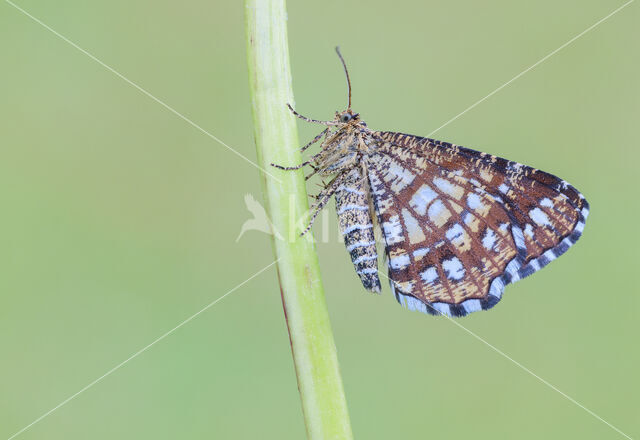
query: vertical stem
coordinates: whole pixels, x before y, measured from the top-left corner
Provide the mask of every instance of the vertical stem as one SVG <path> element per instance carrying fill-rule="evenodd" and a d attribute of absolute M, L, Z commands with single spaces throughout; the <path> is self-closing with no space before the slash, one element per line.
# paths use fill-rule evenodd
<path fill-rule="evenodd" d="M 262 174 L 265 198 L 274 229 L 280 233 L 281 239 L 272 236 L 274 251 L 278 261 L 278 273 L 283 304 L 290 340 L 308 438 L 313 439 L 352 439 L 352 435 L 338 362 L 321 280 L 315 246 L 311 232 L 299 238 L 301 227 L 295 220 L 303 217 L 308 210 L 307 195 L 302 171 L 281 171 L 269 166 L 270 163 L 295 165 L 301 162 L 295 118 L 288 111 L 285 103 L 293 103 L 286 25 L 285 0 L 245 0 L 249 76 L 258 164 L 268 172 Z"/>

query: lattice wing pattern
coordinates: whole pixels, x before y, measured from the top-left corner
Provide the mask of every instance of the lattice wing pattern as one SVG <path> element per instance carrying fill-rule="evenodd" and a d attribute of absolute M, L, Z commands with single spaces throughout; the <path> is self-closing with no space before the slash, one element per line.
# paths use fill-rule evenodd
<path fill-rule="evenodd" d="M 391 284 L 399 302 L 412 309 L 457 316 L 492 307 L 500 300 L 504 286 L 536 271 L 567 250 L 580 237 L 588 211 L 588 204 L 577 190 L 557 177 L 511 161 L 435 140 L 397 133 L 377 132 L 378 147 L 365 158 L 375 208 L 386 243 Z"/>

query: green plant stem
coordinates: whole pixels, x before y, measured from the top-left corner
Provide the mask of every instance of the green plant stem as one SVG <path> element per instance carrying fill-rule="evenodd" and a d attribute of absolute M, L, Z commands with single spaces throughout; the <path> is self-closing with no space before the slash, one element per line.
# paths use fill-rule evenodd
<path fill-rule="evenodd" d="M 300 238 L 301 225 L 296 222 L 309 210 L 303 171 L 283 171 L 270 167 L 270 163 L 293 165 L 302 163 L 295 120 L 287 108 L 285 103 L 293 103 L 286 25 L 285 0 L 245 0 L 249 76 L 258 164 L 269 174 L 262 172 L 263 186 L 268 211 L 274 228 L 279 231 L 283 240 L 272 234 L 274 251 L 278 262 L 278 272 L 282 299 L 290 340 L 308 438 L 313 439 L 352 439 L 352 435 L 338 362 L 321 280 L 315 245 L 311 232 Z"/>

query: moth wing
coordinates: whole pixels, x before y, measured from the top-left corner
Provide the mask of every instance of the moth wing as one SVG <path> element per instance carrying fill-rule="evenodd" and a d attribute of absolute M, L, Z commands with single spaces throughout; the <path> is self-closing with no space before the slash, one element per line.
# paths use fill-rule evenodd
<path fill-rule="evenodd" d="M 540 269 L 563 253 L 579 239 L 589 210 L 587 201 L 575 188 L 555 176 L 518 163 L 441 141 L 399 133 L 376 132 L 377 148 L 365 158 L 374 206 L 385 240 L 391 286 L 398 301 L 408 308 L 434 314 L 462 316 L 472 312 L 491 308 L 501 299 L 504 287 Z"/>

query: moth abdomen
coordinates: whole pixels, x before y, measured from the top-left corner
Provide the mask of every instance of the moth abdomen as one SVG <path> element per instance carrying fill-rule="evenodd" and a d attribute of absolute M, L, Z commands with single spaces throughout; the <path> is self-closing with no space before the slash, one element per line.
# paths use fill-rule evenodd
<path fill-rule="evenodd" d="M 343 182 L 337 189 L 335 195 L 339 227 L 344 239 L 347 250 L 350 254 L 353 265 L 364 287 L 368 290 L 380 293 L 380 284 L 377 265 L 377 252 L 373 224 L 369 208 L 367 192 L 361 172 L 358 168 L 354 168 L 346 177 Z"/>

